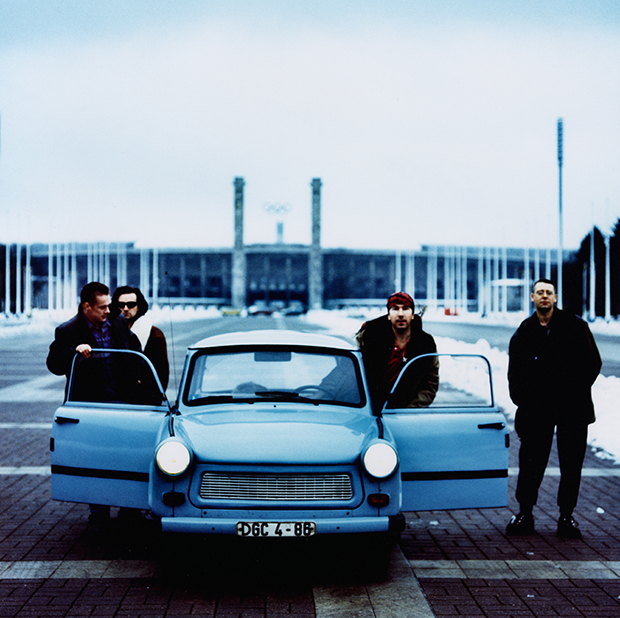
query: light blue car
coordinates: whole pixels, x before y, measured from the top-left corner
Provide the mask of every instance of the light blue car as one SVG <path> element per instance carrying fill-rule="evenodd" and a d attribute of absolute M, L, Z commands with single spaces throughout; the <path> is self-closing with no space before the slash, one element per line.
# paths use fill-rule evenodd
<path fill-rule="evenodd" d="M 305 537 L 331 534 L 399 532 L 403 524 L 402 511 L 506 506 L 507 496 L 508 438 L 505 418 L 495 405 L 488 361 L 482 356 L 439 355 L 440 375 L 438 391 L 430 407 L 390 409 L 389 401 L 380 415 L 372 415 L 360 352 L 340 338 L 282 330 L 227 333 L 202 340 L 188 350 L 176 405 L 170 405 L 147 358 L 135 352 L 106 350 L 99 355 L 122 376 L 122 387 L 105 401 L 89 401 L 87 380 L 94 379 L 86 360 L 74 367 L 67 400 L 55 413 L 51 444 L 53 499 L 144 510 L 161 523 L 163 531 L 255 537 Z M 407 383 L 407 375 L 423 357 L 410 361 L 394 388 L 395 393 Z"/>

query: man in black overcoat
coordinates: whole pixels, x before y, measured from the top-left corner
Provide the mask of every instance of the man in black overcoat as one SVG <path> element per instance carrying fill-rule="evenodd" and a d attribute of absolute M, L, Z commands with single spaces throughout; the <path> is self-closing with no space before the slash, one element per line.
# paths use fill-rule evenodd
<path fill-rule="evenodd" d="M 519 468 L 516 496 L 520 509 L 507 526 L 507 533 L 514 535 L 531 534 L 534 530 L 533 506 L 537 503 L 538 492 L 547 464 L 554 434 L 557 430 L 557 443 L 561 476 L 557 501 L 560 511 L 557 530 L 559 535 L 568 538 L 581 538 L 581 533 L 572 514 L 577 503 L 583 462 L 587 445 L 588 425 L 595 421 L 594 407 L 591 394 L 591 388 L 601 369 L 601 357 L 588 325 L 576 315 L 555 307 L 557 299 L 554 283 L 542 278 L 533 285 L 531 297 L 536 311 L 520 325 L 510 342 L 508 376 L 510 395 L 517 408 L 515 419 L 515 429 L 520 439 Z"/>

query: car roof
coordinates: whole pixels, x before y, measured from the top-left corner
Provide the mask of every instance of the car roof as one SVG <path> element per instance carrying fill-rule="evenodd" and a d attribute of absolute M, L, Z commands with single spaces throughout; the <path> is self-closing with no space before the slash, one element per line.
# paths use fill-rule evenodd
<path fill-rule="evenodd" d="M 307 346 L 311 347 L 332 348 L 339 350 L 357 350 L 357 347 L 343 339 L 333 336 L 315 333 L 311 333 L 289 330 L 261 330 L 239 331 L 216 335 L 203 339 L 192 345 L 190 349 L 247 345 Z"/>

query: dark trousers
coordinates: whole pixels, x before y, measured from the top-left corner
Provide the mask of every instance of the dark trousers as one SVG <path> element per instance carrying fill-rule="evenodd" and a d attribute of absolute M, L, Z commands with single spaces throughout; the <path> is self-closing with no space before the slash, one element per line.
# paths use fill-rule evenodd
<path fill-rule="evenodd" d="M 517 412 L 515 427 L 521 442 L 519 454 L 519 472 L 516 493 L 516 498 L 520 505 L 522 512 L 528 512 L 537 502 L 539 488 L 547 465 L 554 434 L 557 426 L 557 444 L 561 476 L 557 500 L 562 515 L 570 516 L 577 503 L 581 476 L 581 472 L 587 446 L 588 425 L 583 422 L 564 420 L 558 423 L 549 419 L 530 419 Z"/>

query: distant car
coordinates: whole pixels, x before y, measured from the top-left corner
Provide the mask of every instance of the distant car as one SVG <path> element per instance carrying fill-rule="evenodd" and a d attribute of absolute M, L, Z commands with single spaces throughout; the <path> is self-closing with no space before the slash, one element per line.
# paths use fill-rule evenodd
<path fill-rule="evenodd" d="M 275 310 L 264 301 L 257 301 L 248 308 L 248 315 L 258 316 L 259 315 L 271 315 Z"/>
<path fill-rule="evenodd" d="M 102 350 L 109 360 L 122 359 L 127 383 L 139 384 L 129 396 L 119 394 L 118 400 L 88 401 L 88 390 L 78 386 L 86 360 L 74 368 L 67 401 L 55 412 L 51 444 L 53 499 L 146 510 L 160 522 L 163 531 L 255 537 L 311 537 L 317 535 L 367 534 L 386 540 L 403 526 L 402 511 L 505 506 L 507 498 L 508 443 L 506 421 L 494 403 L 489 361 L 479 356 L 440 355 L 440 385 L 433 404 L 424 408 L 391 409 L 389 401 L 379 416 L 372 413 L 360 353 L 354 346 L 336 337 L 280 330 L 227 333 L 204 339 L 188 350 L 177 403 L 169 405 L 148 359 L 137 352 Z M 429 359 L 422 357 L 412 360 L 401 374 L 392 394 L 396 398 L 416 364 Z M 139 363 L 128 369 L 128 354 Z"/>
<path fill-rule="evenodd" d="M 301 315 L 305 313 L 305 309 L 304 304 L 300 301 L 292 301 L 281 311 L 285 315 Z"/>

